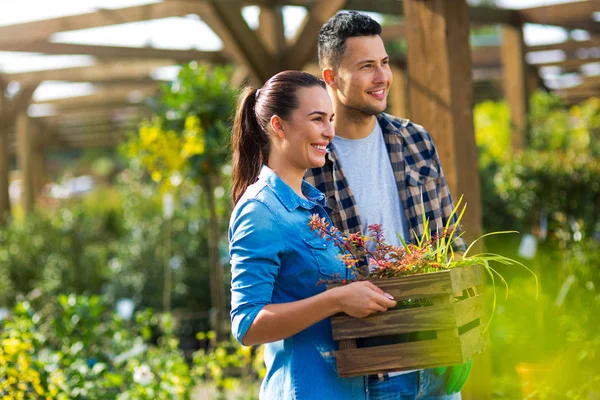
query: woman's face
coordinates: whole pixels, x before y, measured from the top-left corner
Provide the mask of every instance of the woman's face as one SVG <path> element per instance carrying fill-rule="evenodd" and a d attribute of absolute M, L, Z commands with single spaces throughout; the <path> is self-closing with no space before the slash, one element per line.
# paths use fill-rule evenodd
<path fill-rule="evenodd" d="M 325 159 L 327 152 L 327 147 L 335 135 L 332 123 L 333 115 L 333 107 L 326 90 L 319 86 L 302 88 L 297 92 L 299 107 L 285 120 L 281 120 L 283 134 L 276 145 L 272 147 L 272 151 L 278 151 L 283 158 L 294 168 L 304 170 L 310 168 L 322 167 L 325 163 Z"/>

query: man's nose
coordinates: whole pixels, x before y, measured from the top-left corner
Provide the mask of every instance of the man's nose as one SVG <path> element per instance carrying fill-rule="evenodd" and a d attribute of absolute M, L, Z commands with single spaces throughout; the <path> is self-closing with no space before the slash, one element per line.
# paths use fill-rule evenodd
<path fill-rule="evenodd" d="M 375 83 L 387 83 L 389 79 L 388 76 L 385 66 L 381 65 L 380 65 L 376 67 L 375 79 Z"/>

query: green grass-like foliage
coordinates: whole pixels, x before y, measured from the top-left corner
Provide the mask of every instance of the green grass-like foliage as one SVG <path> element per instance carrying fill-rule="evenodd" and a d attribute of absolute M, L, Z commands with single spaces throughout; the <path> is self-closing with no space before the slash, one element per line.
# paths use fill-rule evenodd
<path fill-rule="evenodd" d="M 539 290 L 538 277 L 530 268 L 515 259 L 498 254 L 486 252 L 470 255 L 474 245 L 483 238 L 493 235 L 519 233 L 515 231 L 501 231 L 484 234 L 472 242 L 464 253 L 456 253 L 452 244 L 465 233 L 458 228 L 466 210 L 466 204 L 461 207 L 463 197 L 461 196 L 448 219 L 443 232 L 432 234 L 429 228 L 429 221 L 422 207 L 423 233 L 420 237 L 415 233 L 416 240 L 412 243 L 407 243 L 404 238 L 396 234 L 403 246 L 394 246 L 385 242 L 385 237 L 380 224 L 368 225 L 368 234 L 354 233 L 344 234 L 316 213 L 310 217 L 309 226 L 322 237 L 333 242 L 340 250 L 340 258 L 351 271 L 352 280 L 379 279 L 436 272 L 475 265 L 482 265 L 490 277 L 493 288 L 493 301 L 490 322 L 495 312 L 497 300 L 496 289 L 496 281 L 498 277 L 504 286 L 507 298 L 509 286 L 507 282 L 499 272 L 492 266 L 493 261 L 505 265 L 517 265 L 529 271 L 535 279 L 538 292 Z M 347 283 L 346 280 L 338 279 L 335 283 Z"/>

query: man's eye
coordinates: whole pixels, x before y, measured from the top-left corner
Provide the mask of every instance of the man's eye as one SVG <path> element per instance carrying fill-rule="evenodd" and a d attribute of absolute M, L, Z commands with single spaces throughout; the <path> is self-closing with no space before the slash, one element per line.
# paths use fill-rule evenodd
<path fill-rule="evenodd" d="M 320 117 L 315 117 L 317 118 L 313 118 L 313 121 L 320 121 L 323 119 Z"/>
<path fill-rule="evenodd" d="M 364 69 L 371 68 L 372 65 L 370 64 L 366 64 L 368 65 L 364 65 L 361 69 Z"/>

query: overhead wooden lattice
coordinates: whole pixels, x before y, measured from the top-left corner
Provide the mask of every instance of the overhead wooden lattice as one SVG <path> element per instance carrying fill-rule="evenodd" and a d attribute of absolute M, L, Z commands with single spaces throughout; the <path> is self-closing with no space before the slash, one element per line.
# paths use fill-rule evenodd
<path fill-rule="evenodd" d="M 68 135 L 63 133 L 62 114 L 66 120 L 73 111 L 118 109 L 139 105 L 140 94 L 151 95 L 156 88 L 153 72 L 158 68 L 192 60 L 214 64 L 233 63 L 238 66 L 237 79 L 239 84 L 248 78 L 257 83 L 284 69 L 305 69 L 316 72 L 316 40 L 320 26 L 341 8 L 403 16 L 403 2 L 398 0 L 246 0 L 168 0 L 164 2 L 117 9 L 100 9 L 89 13 L 55 18 L 0 27 L 0 51 L 9 51 L 53 55 L 89 55 L 95 58 L 95 65 L 42 71 L 0 74 L 5 86 L 10 81 L 19 82 L 25 90 L 18 101 L 29 103 L 28 91 L 45 81 L 89 82 L 98 86 L 98 93 L 76 98 L 43 103 L 54 106 L 58 116 L 38 118 L 38 123 L 55 133 L 47 144 L 61 147 L 87 146 L 86 137 L 93 138 L 88 144 L 114 146 L 112 140 L 99 141 L 95 139 L 100 133 L 120 127 L 108 113 L 104 126 L 96 122 L 96 131 L 82 119 L 80 137 L 73 133 L 72 126 Z M 557 67 L 565 73 L 578 74 L 581 85 L 558 91 L 570 102 L 579 101 L 587 97 L 600 94 L 599 77 L 582 74 L 582 66 L 600 61 L 600 23 L 598 19 L 600 0 L 589 0 L 518 10 L 502 9 L 480 6 L 471 6 L 468 13 L 471 26 L 498 24 L 520 31 L 525 22 L 560 26 L 570 30 L 579 29 L 589 32 L 589 40 L 523 47 L 523 53 L 557 50 L 565 52 L 565 60 L 531 63 L 523 77 L 532 88 L 541 83 L 537 72 L 540 67 Z M 182 17 L 196 14 L 218 35 L 225 47 L 219 51 L 181 50 L 89 45 L 50 42 L 52 35 L 58 33 L 173 17 Z M 499 47 L 478 47 L 472 51 L 473 75 L 477 99 L 498 97 L 508 89 L 502 85 L 503 68 L 518 69 L 518 60 L 508 60 Z M 283 6 L 301 6 L 307 9 L 306 17 L 293 38 L 284 37 L 285 25 L 282 10 Z M 260 7 L 259 27 L 255 31 L 247 25 L 241 13 L 241 8 L 252 5 Z M 13 131 L 15 104 L 0 109 L 0 124 Z M 384 40 L 404 38 L 405 30 L 402 24 L 384 25 Z M 403 68 L 407 61 L 402 57 L 392 57 L 395 63 Z M 111 90 L 102 89 L 103 84 L 111 84 Z M 118 141 L 119 133 L 110 137 Z"/>

